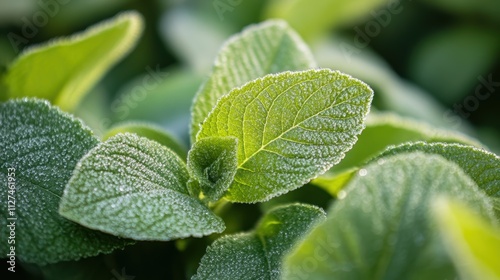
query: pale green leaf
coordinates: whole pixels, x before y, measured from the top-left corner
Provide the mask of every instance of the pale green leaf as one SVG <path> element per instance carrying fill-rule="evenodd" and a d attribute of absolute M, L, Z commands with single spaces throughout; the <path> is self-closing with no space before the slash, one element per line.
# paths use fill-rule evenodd
<path fill-rule="evenodd" d="M 176 153 L 181 159 L 185 160 L 187 156 L 187 148 L 177 139 L 168 132 L 164 130 L 160 127 L 152 124 L 137 122 L 126 122 L 114 126 L 106 132 L 106 133 L 103 137 L 104 141 L 120 133 L 133 133 L 139 136 L 144 137 L 157 142 L 170 149 Z"/>
<path fill-rule="evenodd" d="M 232 136 L 238 138 L 238 169 L 233 182 L 226 196 L 227 200 L 239 202 L 251 202 L 264 201 L 302 186 L 340 161 L 346 152 L 352 147 L 363 128 L 363 121 L 369 109 L 373 92 L 369 87 L 360 81 L 337 71 L 323 69 L 298 72 L 285 72 L 278 74 L 271 74 L 251 82 L 232 91 L 222 98 L 206 120 L 197 136 L 198 140 L 212 136 Z"/>
<path fill-rule="evenodd" d="M 64 110 L 68 111 L 73 110 L 86 92 L 115 64 L 133 48 L 142 30 L 143 22 L 141 16 L 136 12 L 125 12 L 112 19 L 92 27 L 81 33 L 65 38 L 52 41 L 46 44 L 31 48 L 20 55 L 9 68 L 4 80 L 10 98 L 29 96 L 47 99 Z"/>
<path fill-rule="evenodd" d="M 335 202 L 329 210 L 327 220 L 311 231 L 293 250 L 286 258 L 284 268 L 285 279 L 454 279 L 456 273 L 450 260 L 445 251 L 437 230 L 430 216 L 431 200 L 439 195 L 445 195 L 468 204 L 491 221 L 494 221 L 493 209 L 488 199 L 472 180 L 455 164 L 440 156 L 421 153 L 409 153 L 385 158 L 381 161 L 371 163 L 361 170 L 345 189 L 345 197 Z"/>
<path fill-rule="evenodd" d="M 389 2 L 388 0 L 360 0 L 362 1 L 342 0 L 329 1 L 321 0 L 274 0 L 269 2 L 264 14 L 265 18 L 280 18 L 285 20 L 300 34 L 308 39 L 314 39 L 325 33 L 331 28 L 335 28 L 347 23 L 352 23 L 367 15 L 383 4 Z M 402 7 L 398 1 L 395 6 L 393 1 L 389 6 L 391 10 L 387 10 L 388 8 L 384 7 L 390 18 L 391 14 L 396 14 L 400 12 Z"/>
<path fill-rule="evenodd" d="M 224 228 L 223 221 L 214 214 L 196 198 L 190 196 L 186 186 L 189 176 L 185 164 L 175 153 L 154 141 L 127 133 L 114 136 L 90 151 L 78 164 L 66 188 L 60 204 L 60 214 L 67 218 L 90 228 L 96 229 L 119 236 L 140 240 L 168 240 L 192 236 L 198 237 L 216 232 L 221 232 Z"/>
<path fill-rule="evenodd" d="M 230 38 L 221 49 L 214 63 L 213 69 L 209 79 L 204 83 L 198 92 L 193 103 L 192 112 L 191 139 L 193 143 L 201 125 L 217 103 L 218 99 L 227 94 L 233 89 L 253 80 L 268 74 L 286 71 L 303 70 L 315 67 L 315 63 L 308 48 L 298 35 L 283 21 L 269 21 L 246 28 L 243 32 Z"/>
<path fill-rule="evenodd" d="M 418 142 L 414 143 L 407 143 L 397 146 L 389 148 L 372 161 L 377 161 L 385 157 L 402 153 L 409 153 L 418 151 L 433 154 L 437 154 L 458 165 L 488 196 L 500 198 L 500 157 L 485 150 L 459 144 L 451 143 L 433 143 Z"/>
<path fill-rule="evenodd" d="M 403 117 L 390 113 L 375 113 L 371 112 L 366 121 L 366 127 L 358 138 L 358 142 L 340 163 L 331 170 L 333 172 L 338 172 L 362 165 L 385 150 L 389 145 L 398 145 L 406 142 L 415 141 L 461 143 L 479 147 L 483 147 L 479 142 L 463 134 L 457 132 L 436 128 L 422 122 Z"/>
<path fill-rule="evenodd" d="M 500 229 L 491 225 L 484 219 L 460 203 L 444 198 L 439 198 L 434 201 L 432 208 L 437 225 L 450 256 L 454 262 L 456 268 L 464 279 L 474 279 L 489 280 L 500 279 L 500 267 L 499 263 L 500 243 Z"/>
<path fill-rule="evenodd" d="M 11 246 L 15 246 L 16 257 L 25 262 L 43 264 L 82 258 L 110 252 L 114 249 L 122 247 L 130 242 L 82 227 L 63 218 L 58 213 L 60 198 L 78 160 L 98 143 L 92 132 L 78 120 L 43 101 L 30 99 L 8 101 L 0 105 L 0 176 L 3 193 L 0 197 L 0 203 L 5 207 L 1 214 L 0 231 L 3 237 L 0 246 L 0 254 L 5 257 Z M 8 244 L 6 237 L 11 234 L 7 225 L 15 221 L 15 243 Z M 15 197 L 15 212 L 7 211 L 8 200 L 13 201 L 11 197 Z M 12 188 L 8 188 L 8 182 L 15 183 Z M 10 218 L 17 218 L 17 220 L 6 220 Z"/>
<path fill-rule="evenodd" d="M 234 137 L 209 137 L 202 139 L 194 144 L 192 148 L 189 152 L 187 164 L 188 169 L 191 175 L 198 183 L 204 195 L 212 201 L 216 201 L 220 199 L 228 189 L 232 182 L 236 173 L 238 163 L 237 156 L 238 140 Z"/>
<path fill-rule="evenodd" d="M 247 233 L 243 233 L 225 236 L 217 240 L 210 246 L 202 259 L 196 275 L 191 280 L 204 279 L 232 280 L 237 279 L 241 280 L 248 279 L 280 279 L 282 258 L 299 238 L 305 234 L 316 222 L 323 220 L 325 215 L 323 210 L 317 207 L 304 204 L 292 204 L 277 207 L 269 211 L 261 220 L 254 231 Z"/>

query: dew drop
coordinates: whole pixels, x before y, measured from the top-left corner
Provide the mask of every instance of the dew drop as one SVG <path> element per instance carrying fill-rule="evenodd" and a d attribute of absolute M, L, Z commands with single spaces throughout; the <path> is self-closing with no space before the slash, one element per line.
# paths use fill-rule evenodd
<path fill-rule="evenodd" d="M 344 199 L 347 195 L 347 193 L 343 190 L 342 190 L 338 192 L 337 197 L 339 199 Z"/>
<path fill-rule="evenodd" d="M 367 173 L 368 173 L 366 169 L 360 169 L 358 173 L 360 177 L 361 176 L 362 177 L 367 175 Z"/>

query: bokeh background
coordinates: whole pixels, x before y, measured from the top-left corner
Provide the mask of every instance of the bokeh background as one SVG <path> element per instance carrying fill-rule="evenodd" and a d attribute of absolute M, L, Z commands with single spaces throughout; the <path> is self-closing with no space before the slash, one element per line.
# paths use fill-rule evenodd
<path fill-rule="evenodd" d="M 410 0 L 404 1 L 370 0 L 271 0 L 106 0 L 0 0 L 0 71 L 5 71 L 10 63 L 23 49 L 58 37 L 73 34 L 125 10 L 137 10 L 144 16 L 146 25 L 144 32 L 136 48 L 110 71 L 87 96 L 74 114 L 83 119 L 100 136 L 111 126 L 129 120 L 148 121 L 164 127 L 189 146 L 188 133 L 191 101 L 200 85 L 209 76 L 212 63 L 220 47 L 227 38 L 247 26 L 271 18 L 284 18 L 301 35 L 311 48 L 319 66 L 341 70 L 368 83 L 375 91 L 374 110 L 389 111 L 442 128 L 462 132 L 478 139 L 496 153 L 500 153 L 500 0 Z M 17 276 L 21 279 L 69 279 L 83 267 L 89 267 L 86 273 L 95 272 L 94 279 L 116 279 L 125 272 L 139 279 L 181 279 L 190 274 L 189 262 L 195 268 L 197 260 L 184 260 L 178 249 L 186 245 L 181 242 L 157 243 L 142 243 L 112 255 L 89 259 L 79 263 L 41 269 L 25 265 Z M 253 206 L 241 205 L 231 219 L 238 220 L 238 213 L 245 213 L 246 217 L 238 229 L 249 229 L 260 215 Z M 140 84 L 144 75 L 153 76 L 155 83 L 154 88 L 146 88 Z M 25 41 L 14 43 L 10 34 L 24 35 Z M 203 254 L 205 241 L 191 241 L 190 247 L 199 242 Z M 47 21 L 39 14 L 45 12 Z"/>

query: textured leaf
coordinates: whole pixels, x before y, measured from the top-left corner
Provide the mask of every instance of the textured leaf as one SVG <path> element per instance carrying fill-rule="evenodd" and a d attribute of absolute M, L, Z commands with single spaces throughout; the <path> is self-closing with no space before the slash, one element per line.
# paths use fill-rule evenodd
<path fill-rule="evenodd" d="M 500 279 L 500 268 L 498 259 L 500 250 L 500 229 L 489 224 L 488 222 L 465 206 L 460 203 L 443 198 L 438 198 L 433 203 L 433 212 L 437 225 L 450 256 L 454 262 L 456 267 L 463 279 Z"/>
<path fill-rule="evenodd" d="M 15 246 L 16 257 L 25 262 L 44 264 L 68 260 L 73 260 L 96 255 L 102 252 L 107 253 L 130 242 L 81 227 L 61 217 L 57 212 L 64 187 L 71 176 L 74 167 L 82 156 L 98 143 L 92 132 L 79 121 L 42 101 L 30 99 L 22 99 L 0 104 L 0 175 L 0 183 L 4 192 L 0 196 L 0 203 L 5 207 L 1 214 L 0 228 L 2 237 L 10 236 L 7 224 L 15 221 L 15 244 L 8 244 L 6 239 L 2 238 L 0 245 L 0 254 L 5 257 L 11 246 Z M 7 195 L 15 197 L 15 211 L 12 216 L 7 210 L 8 200 L 13 200 Z M 7 188 L 10 178 L 14 178 L 15 193 L 9 193 Z M 17 218 L 17 220 L 6 220 L 9 218 Z"/>
<path fill-rule="evenodd" d="M 277 207 L 267 213 L 252 232 L 224 236 L 217 240 L 210 246 L 202 259 L 196 275 L 191 279 L 217 279 L 221 280 L 248 279 L 280 279 L 282 258 L 299 238 L 308 231 L 311 226 L 324 218 L 324 211 L 314 206 L 302 204 L 293 204 Z"/>
<path fill-rule="evenodd" d="M 83 225 L 119 236 L 140 240 L 168 240 L 192 236 L 198 237 L 216 232 L 221 232 L 224 228 L 224 223 L 197 199 L 189 196 L 186 184 L 189 178 L 188 172 L 183 161 L 170 150 L 154 141 L 126 133 L 112 137 L 89 152 L 78 164 L 66 188 L 60 204 L 60 214 L 67 218 Z"/>
<path fill-rule="evenodd" d="M 403 144 L 395 147 L 391 147 L 375 158 L 374 161 L 378 160 L 387 156 L 403 153 L 409 153 L 417 151 L 433 154 L 437 154 L 455 163 L 462 168 L 462 169 L 488 196 L 500 198 L 500 157 L 485 150 L 459 144 L 441 143 L 433 143 L 418 142 Z"/>
<path fill-rule="evenodd" d="M 105 73 L 111 67 L 132 49 L 142 31 L 142 18 L 137 12 L 127 12 L 73 36 L 57 40 L 41 46 L 31 48 L 20 56 L 10 67 L 4 80 L 11 98 L 28 96 L 47 99 L 64 110 L 73 110 L 84 95 Z"/>
<path fill-rule="evenodd" d="M 357 140 L 356 136 L 362 131 L 364 119 L 369 110 L 372 94 L 371 89 L 362 82 L 340 72 L 324 69 L 299 72 L 287 72 L 269 75 L 251 82 L 240 88 L 235 89 L 222 98 L 206 120 L 197 136 L 198 140 L 212 136 L 232 136 L 238 138 L 238 170 L 225 198 L 238 202 L 253 202 L 262 201 L 297 188 L 329 169 L 333 164 L 338 163 Z"/>
<path fill-rule="evenodd" d="M 315 63 L 308 48 L 296 33 L 283 21 L 268 21 L 258 25 L 250 26 L 241 33 L 230 38 L 222 48 L 217 57 L 210 77 L 199 90 L 195 98 L 192 109 L 191 141 L 194 141 L 202 123 L 216 105 L 219 98 L 227 94 L 233 89 L 253 80 L 268 74 L 286 71 L 303 70 L 315 67 Z"/>
<path fill-rule="evenodd" d="M 371 163 L 359 172 L 345 190 L 346 196 L 335 203 L 329 211 L 327 220 L 314 229 L 288 256 L 285 262 L 284 279 L 455 279 L 455 271 L 445 251 L 437 230 L 429 215 L 432 199 L 439 195 L 445 195 L 469 204 L 490 221 L 494 220 L 492 207 L 487 198 L 467 175 L 455 164 L 439 156 L 420 153 L 409 153 L 385 158 L 381 161 Z"/>
<path fill-rule="evenodd" d="M 337 27 L 343 24 L 352 22 L 365 16 L 384 3 L 389 1 L 385 0 L 357 0 L 359 1 L 343 0 L 328 1 L 320 0 L 274 0 L 269 2 L 265 14 L 265 18 L 279 18 L 284 19 L 303 36 L 309 39 L 313 39 L 324 33 L 333 27 Z"/>
<path fill-rule="evenodd" d="M 128 132 L 137 134 L 139 136 L 144 137 L 157 142 L 170 149 L 176 153 L 181 159 L 186 159 L 187 155 L 187 148 L 171 135 L 160 127 L 150 124 L 146 123 L 134 122 L 127 122 L 115 126 L 110 129 L 106 133 L 103 137 L 103 140 L 106 140 L 113 136 L 120 133 L 124 133 Z"/>
<path fill-rule="evenodd" d="M 238 142 L 236 137 L 207 137 L 195 143 L 189 153 L 187 165 L 191 175 L 198 183 L 204 195 L 212 201 L 216 201 L 220 199 L 229 187 L 233 180 L 236 172 L 238 163 L 237 158 L 237 148 Z"/>

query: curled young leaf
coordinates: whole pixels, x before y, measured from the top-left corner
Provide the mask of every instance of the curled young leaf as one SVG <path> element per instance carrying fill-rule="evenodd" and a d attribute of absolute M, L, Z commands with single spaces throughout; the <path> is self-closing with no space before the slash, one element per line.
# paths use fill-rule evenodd
<path fill-rule="evenodd" d="M 202 139 L 194 144 L 188 155 L 187 167 L 193 177 L 198 183 L 204 195 L 212 201 L 217 201 L 222 197 L 232 182 L 237 169 L 237 149 L 238 145 L 237 138 L 233 137 L 210 137 Z"/>
<path fill-rule="evenodd" d="M 172 151 L 154 141 L 132 134 L 127 133 L 116 135 L 91 150 L 78 164 L 64 192 L 59 211 L 62 216 L 88 227 L 119 236 L 140 240 L 169 240 L 191 236 L 198 237 L 216 232 L 221 232 L 224 228 L 224 222 L 196 198 L 190 196 L 187 187 L 189 175 L 184 162 Z"/>

